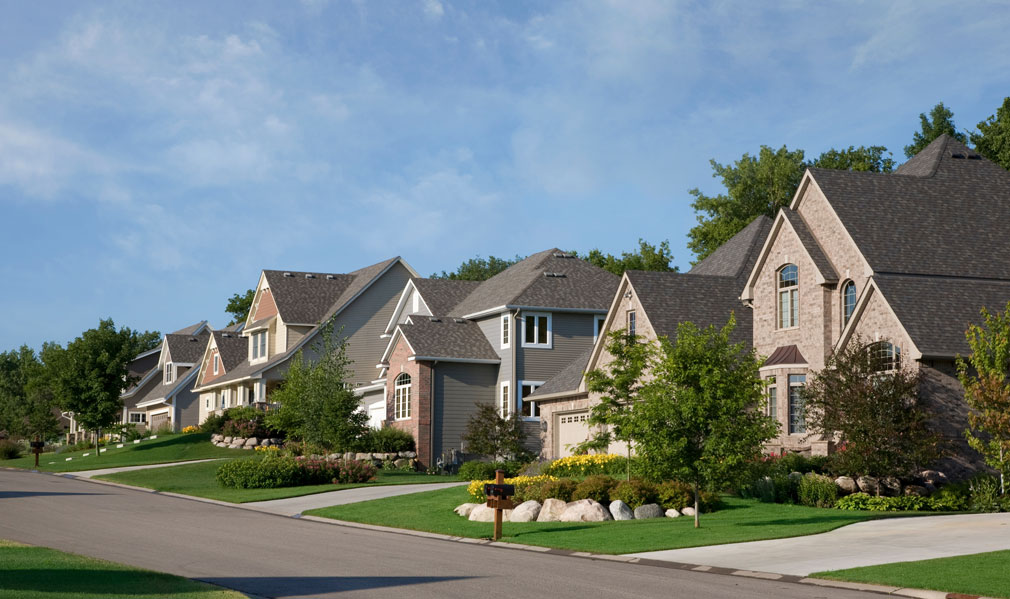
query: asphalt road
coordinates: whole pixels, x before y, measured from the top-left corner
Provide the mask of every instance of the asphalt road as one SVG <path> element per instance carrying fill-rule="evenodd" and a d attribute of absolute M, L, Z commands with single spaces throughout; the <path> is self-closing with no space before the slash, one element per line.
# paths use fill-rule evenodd
<path fill-rule="evenodd" d="M 642 565 L 605 561 L 434 539 L 320 523 L 44 474 L 0 470 L 0 538 L 53 548 L 203 580 L 265 597 L 405 597 L 409 598 L 544 597 L 559 599 L 666 597 L 717 598 L 736 597 L 796 598 L 801 597 L 852 598 L 881 596 L 861 592 Z"/>

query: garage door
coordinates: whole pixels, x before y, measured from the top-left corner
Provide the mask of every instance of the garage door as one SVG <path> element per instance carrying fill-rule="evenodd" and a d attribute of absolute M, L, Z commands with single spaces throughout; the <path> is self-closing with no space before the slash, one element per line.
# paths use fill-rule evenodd
<path fill-rule="evenodd" d="M 589 430 L 587 422 L 589 415 L 588 411 L 556 415 L 556 426 L 555 457 L 564 457 L 572 455 L 574 446 L 587 440 L 589 436 Z"/>
<path fill-rule="evenodd" d="M 149 430 L 153 431 L 157 431 L 159 430 L 168 423 L 169 415 L 167 412 L 151 416 L 149 422 Z"/>

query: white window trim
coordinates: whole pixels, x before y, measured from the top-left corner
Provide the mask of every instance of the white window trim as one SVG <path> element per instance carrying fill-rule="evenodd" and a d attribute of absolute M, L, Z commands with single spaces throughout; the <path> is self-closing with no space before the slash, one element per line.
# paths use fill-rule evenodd
<path fill-rule="evenodd" d="M 805 414 L 803 418 L 803 431 L 793 431 L 792 420 L 792 390 L 797 387 L 802 388 L 806 386 L 806 378 L 801 382 L 793 382 L 790 377 L 797 376 L 802 376 L 806 377 L 806 373 L 789 373 L 785 375 L 786 377 L 786 415 L 787 423 L 786 421 L 787 432 L 789 436 L 807 435 L 806 427 Z M 799 398 L 802 403 L 802 396 Z"/>
<path fill-rule="evenodd" d="M 504 418 L 508 418 L 514 408 L 514 402 L 511 401 L 511 381 L 503 381 L 500 383 L 497 404 L 499 415 Z M 503 413 L 502 407 L 506 409 L 507 413 Z M 503 397 L 504 399 L 504 406 L 503 403 Z"/>
<path fill-rule="evenodd" d="M 522 395 L 522 390 L 524 386 L 530 385 L 535 386 L 531 393 L 544 384 L 547 381 L 521 380 L 517 388 L 516 401 L 514 402 L 515 408 L 519 414 L 522 414 L 522 404 L 523 400 Z M 522 420 L 535 422 L 540 420 L 540 415 L 536 416 L 522 416 Z M 532 402 L 536 404 L 535 398 Z"/>
<path fill-rule="evenodd" d="M 395 379 L 394 380 L 394 421 L 405 421 L 411 419 L 411 401 L 410 392 L 413 382 L 413 378 L 411 375 L 409 384 L 396 384 Z M 400 417 L 397 413 L 397 407 L 399 399 L 398 396 L 400 390 L 405 390 L 405 398 L 406 402 L 404 410 L 405 415 Z"/>
<path fill-rule="evenodd" d="M 175 366 L 173 362 L 169 362 L 165 364 L 163 376 L 163 380 L 164 384 L 171 384 L 175 381 L 176 375 L 176 371 Z"/>
<path fill-rule="evenodd" d="M 784 265 L 775 271 L 776 307 L 776 330 L 789 330 L 798 329 L 800 324 L 799 295 L 800 286 L 799 269 L 795 263 L 789 263 Z M 796 285 L 785 288 L 781 287 L 781 272 L 790 265 L 796 267 L 797 273 Z M 789 294 L 789 315 L 791 320 L 795 311 L 795 322 L 787 326 L 783 326 L 782 311 L 782 298 L 783 294 Z"/>
<path fill-rule="evenodd" d="M 511 346 L 511 340 L 514 336 L 514 330 L 513 330 L 511 314 L 506 312 L 501 315 L 500 328 L 500 349 L 509 349 Z M 507 328 L 507 337 L 506 334 L 506 326 Z"/>
<path fill-rule="evenodd" d="M 521 315 L 522 328 L 521 347 L 526 348 L 531 348 L 552 349 L 553 343 L 553 339 L 552 314 L 547 312 L 523 312 Z M 547 343 L 538 343 L 536 342 L 530 343 L 526 341 L 526 322 L 529 317 L 535 317 L 538 322 L 540 317 L 546 317 L 547 321 Z M 539 330 L 535 332 L 534 338 L 538 337 Z"/>
<path fill-rule="evenodd" d="M 218 353 L 214 353 L 212 358 L 213 362 L 213 374 L 218 376 L 219 372 L 220 360 Z"/>
<path fill-rule="evenodd" d="M 606 322 L 606 315 L 594 315 L 594 343 L 597 341 Z"/>
<path fill-rule="evenodd" d="M 138 411 L 130 411 L 128 414 L 128 423 L 139 424 L 141 423 L 146 424 L 146 419 L 147 413 Z M 141 416 L 141 419 L 136 421 L 133 420 L 133 416 Z"/>
<path fill-rule="evenodd" d="M 626 331 L 629 335 L 633 334 L 637 336 L 637 312 L 634 308 L 626 311 L 626 317 L 625 319 Z M 634 318 L 635 324 L 634 328 L 631 326 L 631 322 Z"/>
<path fill-rule="evenodd" d="M 258 331 L 250 335 L 251 342 L 250 349 L 250 364 L 255 364 L 267 361 L 269 354 L 269 331 L 265 330 L 261 331 Z M 264 349 L 263 354 L 256 356 L 257 350 L 260 345 L 262 345 Z M 262 335 L 263 342 L 258 344 L 258 337 Z"/>

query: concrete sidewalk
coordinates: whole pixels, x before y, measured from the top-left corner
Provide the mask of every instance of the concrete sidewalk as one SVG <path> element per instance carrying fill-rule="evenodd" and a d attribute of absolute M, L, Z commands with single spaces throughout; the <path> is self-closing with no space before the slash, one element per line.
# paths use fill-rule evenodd
<path fill-rule="evenodd" d="M 692 564 L 803 576 L 816 572 L 897 562 L 920 560 L 1010 549 L 1010 513 L 895 518 L 863 522 L 849 525 L 827 533 L 802 537 L 630 554 L 635 557 Z"/>
<path fill-rule="evenodd" d="M 166 463 L 131 466 L 109 468 L 81 471 L 61 473 L 55 473 L 86 478 L 91 478 L 102 475 L 139 470 L 194 464 L 203 462 L 225 460 L 230 458 L 212 458 L 205 459 Z"/>
<path fill-rule="evenodd" d="M 440 489 L 469 484 L 466 482 L 453 482 L 449 483 L 431 483 L 362 487 L 275 500 L 237 504 L 238 507 L 282 515 L 289 516 L 300 514 L 307 510 L 372 500 Z"/>

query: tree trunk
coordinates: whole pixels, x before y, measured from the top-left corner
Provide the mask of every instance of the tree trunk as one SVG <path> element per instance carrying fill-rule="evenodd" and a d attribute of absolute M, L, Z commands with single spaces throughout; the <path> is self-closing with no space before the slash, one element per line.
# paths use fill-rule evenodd
<path fill-rule="evenodd" d="M 1004 471 L 1005 467 L 1004 456 L 1004 450 L 1001 444 L 1000 449 L 1000 462 L 1001 466 L 1000 471 L 1000 482 L 1001 496 L 1006 494 L 1005 486 Z"/>
<path fill-rule="evenodd" d="M 694 528 L 700 528 L 699 489 L 697 482 L 693 483 L 694 499 L 694 508 L 695 512 L 694 517 Z"/>
<path fill-rule="evenodd" d="M 101 444 L 100 446 L 101 438 L 101 429 L 99 426 L 96 433 L 96 458 L 100 457 L 101 449 Z"/>
<path fill-rule="evenodd" d="M 626 444 L 627 450 L 626 476 L 626 481 L 630 481 L 630 470 L 631 458 L 630 439 Z"/>

